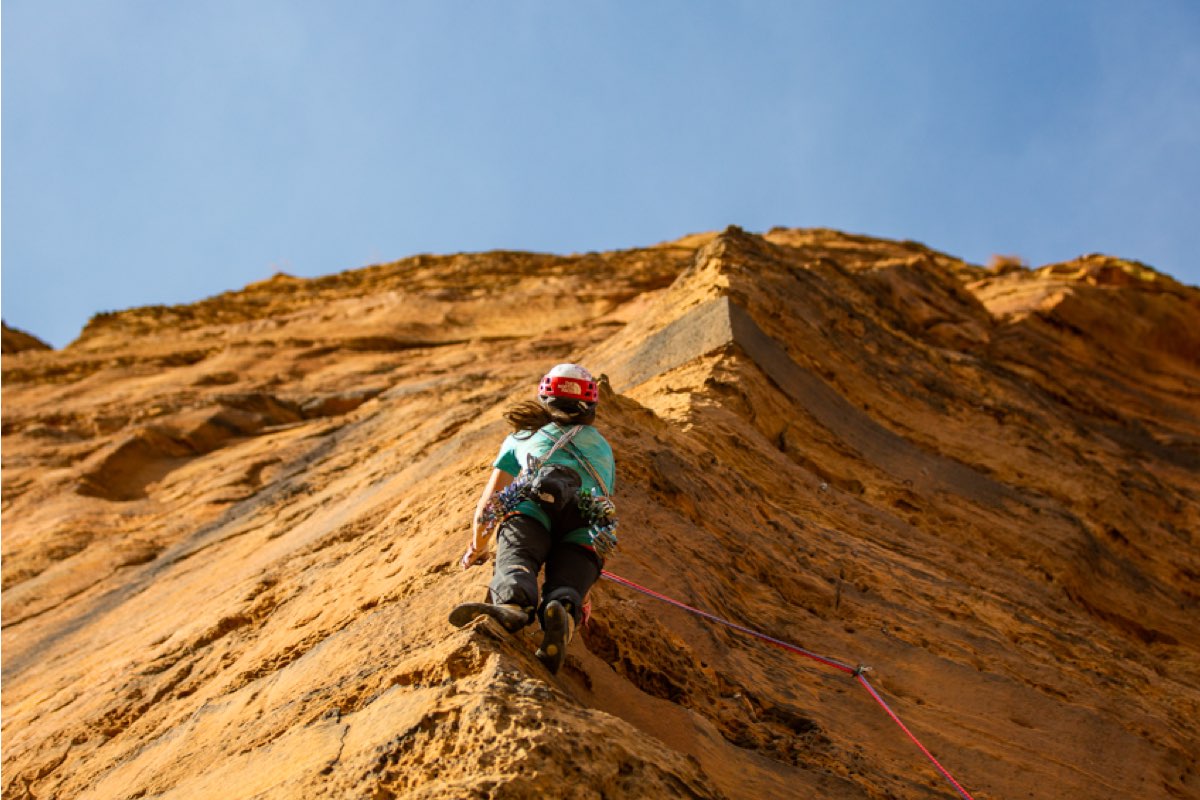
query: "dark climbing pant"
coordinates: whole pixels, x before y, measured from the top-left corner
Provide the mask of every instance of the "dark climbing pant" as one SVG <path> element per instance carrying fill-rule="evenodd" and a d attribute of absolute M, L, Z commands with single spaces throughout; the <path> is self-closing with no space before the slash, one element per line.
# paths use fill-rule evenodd
<path fill-rule="evenodd" d="M 601 563 L 593 551 L 577 544 L 559 540 L 537 520 L 524 515 L 516 515 L 504 521 L 497 534 L 497 550 L 493 577 L 489 588 L 492 603 L 512 604 L 531 609 L 536 608 L 540 620 L 545 604 L 554 599 L 569 606 L 577 624 L 581 619 L 583 599 L 600 575 Z M 537 575 L 544 564 L 545 570 L 542 601 L 539 605 Z"/>

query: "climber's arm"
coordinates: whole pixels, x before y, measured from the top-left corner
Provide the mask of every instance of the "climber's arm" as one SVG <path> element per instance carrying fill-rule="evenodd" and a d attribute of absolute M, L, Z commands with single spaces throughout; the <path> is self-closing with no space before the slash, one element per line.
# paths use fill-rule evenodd
<path fill-rule="evenodd" d="M 480 496 L 472 521 L 472 534 L 468 549 L 462 560 L 464 568 L 479 562 L 485 553 L 490 532 L 485 530 L 482 519 L 484 508 L 495 493 L 502 490 L 512 483 L 515 477 L 499 469 L 494 469 Z"/>

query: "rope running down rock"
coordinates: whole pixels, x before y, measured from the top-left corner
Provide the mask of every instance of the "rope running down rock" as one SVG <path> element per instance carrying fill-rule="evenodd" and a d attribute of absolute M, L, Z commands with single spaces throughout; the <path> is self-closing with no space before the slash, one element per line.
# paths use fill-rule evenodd
<path fill-rule="evenodd" d="M 800 647 L 693 607 L 607 571 L 602 571 L 601 577 L 709 620 L 770 643 L 776 646 L 838 670 L 852 676 L 868 691 L 871 696 L 949 782 L 964 800 L 975 800 L 916 737 L 867 680 L 864 673 L 871 668 L 861 665 L 853 667 L 831 658 L 820 655 Z"/>

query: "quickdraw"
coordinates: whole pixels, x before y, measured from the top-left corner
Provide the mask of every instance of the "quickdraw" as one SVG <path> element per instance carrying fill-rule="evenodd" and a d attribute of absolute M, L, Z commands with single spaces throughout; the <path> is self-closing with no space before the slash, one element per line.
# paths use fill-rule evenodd
<path fill-rule="evenodd" d="M 618 520 L 615 506 L 609 497 L 600 494 L 594 487 L 590 492 L 581 488 L 578 494 L 578 506 L 582 516 L 589 524 L 589 532 L 594 551 L 604 561 L 618 546 L 616 532 Z"/>

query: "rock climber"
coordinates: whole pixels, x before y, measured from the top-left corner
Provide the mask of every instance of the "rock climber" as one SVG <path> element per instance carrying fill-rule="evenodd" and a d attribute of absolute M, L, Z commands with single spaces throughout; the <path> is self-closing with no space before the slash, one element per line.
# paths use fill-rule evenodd
<path fill-rule="evenodd" d="M 481 616 L 491 617 L 512 633 L 539 619 L 544 633 L 536 655 L 552 674 L 559 670 L 576 626 L 581 622 L 587 593 L 599 577 L 606 558 L 616 546 L 616 514 L 611 499 L 616 471 L 611 446 L 593 425 L 599 398 L 598 385 L 587 370 L 576 364 L 558 364 L 539 383 L 537 399 L 516 404 L 504 415 L 515 431 L 505 438 L 476 508 L 469 545 L 460 562 L 464 570 L 482 561 L 493 531 L 496 538 L 496 556 L 487 602 L 459 604 L 450 614 L 451 623 L 460 627 Z M 545 577 L 539 604 L 538 575 L 544 565 Z"/>

